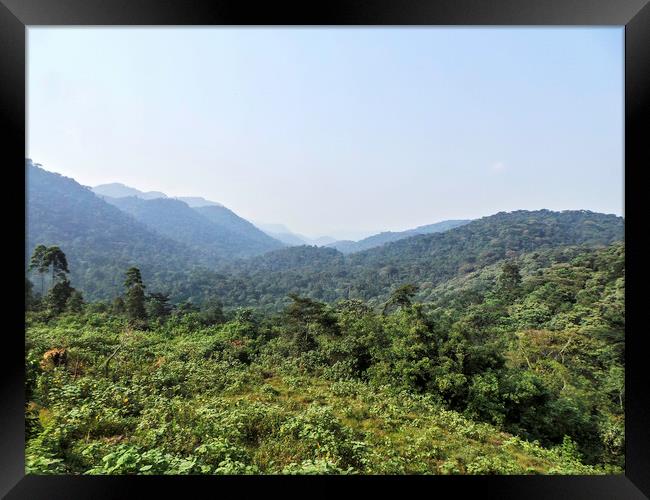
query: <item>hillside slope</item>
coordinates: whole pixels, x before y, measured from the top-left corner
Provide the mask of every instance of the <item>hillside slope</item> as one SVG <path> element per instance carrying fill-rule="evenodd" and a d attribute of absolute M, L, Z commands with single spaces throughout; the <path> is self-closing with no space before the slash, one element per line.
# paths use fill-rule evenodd
<path fill-rule="evenodd" d="M 144 278 L 153 288 L 162 287 L 171 281 L 178 271 L 184 273 L 200 267 L 200 263 L 186 246 L 153 232 L 144 225 L 98 197 L 88 188 L 82 186 L 72 179 L 42 169 L 26 161 L 27 202 L 26 211 L 26 263 L 35 245 L 39 244 L 60 246 L 68 258 L 73 286 L 80 288 L 87 299 L 115 297 L 123 291 L 122 280 L 127 268 L 134 265 L 141 269 Z"/>
<path fill-rule="evenodd" d="M 135 197 L 111 198 L 107 197 L 105 200 L 160 234 L 184 244 L 191 248 L 194 253 L 200 256 L 208 263 L 214 265 L 218 262 L 239 257 L 246 257 L 282 247 L 281 243 L 275 241 L 224 207 L 210 206 L 191 208 L 184 202 L 176 199 L 164 198 L 145 200 Z M 227 212 L 232 217 L 222 220 L 209 216 L 214 212 Z"/>
<path fill-rule="evenodd" d="M 400 284 L 412 283 L 418 286 L 423 296 L 438 284 L 528 252 L 573 246 L 595 247 L 607 245 L 623 238 L 624 221 L 621 217 L 584 211 L 520 211 L 491 215 L 442 232 L 413 236 L 345 256 L 334 248 L 303 246 L 287 248 L 226 208 L 219 206 L 190 207 L 182 201 L 166 198 L 148 200 L 132 197 L 109 199 L 119 210 L 73 180 L 43 170 L 28 163 L 28 217 L 27 254 L 36 244 L 59 245 L 71 260 L 74 284 L 90 299 L 111 299 L 120 293 L 123 273 L 131 264 L 140 267 L 147 282 L 154 288 L 167 290 L 175 301 L 189 299 L 198 303 L 215 296 L 231 307 L 248 306 L 278 309 L 287 304 L 287 293 L 297 293 L 330 302 L 343 298 L 358 298 L 379 304 Z"/>
<path fill-rule="evenodd" d="M 194 210 L 198 213 L 225 231 L 228 231 L 240 237 L 247 247 L 243 253 L 245 255 L 254 255 L 285 247 L 285 244 L 271 237 L 259 229 L 250 222 L 223 206 L 211 205 L 195 207 Z"/>
<path fill-rule="evenodd" d="M 522 210 L 507 213 L 503 212 L 473 221 L 468 224 L 445 232 L 428 235 L 420 235 L 394 242 L 363 252 L 350 255 L 349 262 L 356 274 L 363 277 L 370 290 L 368 297 L 379 294 L 382 288 L 406 281 L 421 284 L 425 283 L 436 284 L 448 279 L 527 252 L 565 246 L 582 245 L 587 247 L 604 246 L 623 239 L 624 229 L 623 218 L 613 215 L 601 214 L 588 211 L 571 211 L 555 212 L 547 210 L 529 211 Z"/>

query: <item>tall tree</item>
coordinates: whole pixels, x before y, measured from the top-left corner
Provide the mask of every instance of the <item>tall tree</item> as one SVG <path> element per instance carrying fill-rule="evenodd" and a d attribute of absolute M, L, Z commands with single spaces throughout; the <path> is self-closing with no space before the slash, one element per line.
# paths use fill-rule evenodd
<path fill-rule="evenodd" d="M 288 296 L 293 302 L 286 307 L 285 313 L 289 321 L 290 329 L 293 339 L 294 348 L 299 352 L 306 352 L 315 349 L 318 345 L 316 337 L 318 333 L 324 333 L 330 336 L 338 335 L 339 331 L 335 316 L 327 305 L 323 303 L 307 297 L 303 297 L 291 292 Z"/>
<path fill-rule="evenodd" d="M 69 272 L 67 260 L 64 252 L 57 246 L 53 246 L 46 249 L 45 258 L 46 263 L 52 270 L 52 281 L 53 283 L 58 280 L 65 280 L 66 276 Z"/>
<path fill-rule="evenodd" d="M 45 296 L 45 289 L 44 278 L 46 273 L 51 269 L 52 273 L 51 280 L 52 287 L 58 281 L 66 281 L 66 276 L 69 272 L 67 260 L 64 252 L 57 246 L 47 247 L 41 244 L 36 247 L 32 255 L 28 269 L 30 271 L 35 271 L 41 276 L 41 296 Z"/>
<path fill-rule="evenodd" d="M 125 306 L 128 319 L 134 323 L 141 324 L 146 322 L 147 317 L 145 305 L 145 294 L 144 292 L 145 286 L 142 281 L 140 270 L 136 267 L 132 267 L 126 271 L 126 278 L 124 284 L 126 288 L 125 301 Z"/>
<path fill-rule="evenodd" d="M 49 268 L 49 263 L 47 257 L 47 246 L 40 244 L 35 248 L 31 257 L 30 262 L 28 269 L 30 271 L 36 271 L 40 275 L 41 281 L 41 297 L 45 296 L 44 295 L 44 277 L 47 272 Z"/>
<path fill-rule="evenodd" d="M 173 307 L 169 303 L 169 294 L 161 293 L 150 293 L 147 297 L 147 310 L 149 318 L 163 319 L 170 315 Z"/>

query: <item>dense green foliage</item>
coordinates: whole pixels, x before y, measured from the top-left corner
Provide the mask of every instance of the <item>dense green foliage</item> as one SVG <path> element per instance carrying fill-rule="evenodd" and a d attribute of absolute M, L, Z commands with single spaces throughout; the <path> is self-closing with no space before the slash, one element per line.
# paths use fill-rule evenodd
<path fill-rule="evenodd" d="M 225 265 L 214 275 L 193 276 L 175 292 L 198 302 L 211 294 L 217 295 L 229 306 L 247 306 L 278 310 L 288 304 L 287 294 L 295 293 L 328 302 L 344 299 L 360 299 L 376 305 L 385 301 L 394 288 L 405 283 L 415 284 L 422 290 L 429 290 L 447 280 L 464 275 L 506 259 L 537 250 L 542 251 L 572 245 L 580 245 L 585 247 L 604 246 L 623 238 L 623 220 L 619 217 L 584 211 L 553 212 L 543 210 L 534 212 L 524 211 L 496 214 L 441 233 L 415 236 L 365 251 L 345 256 L 334 249 L 302 246 L 267 253 L 261 256 Z"/>
<path fill-rule="evenodd" d="M 223 311 L 218 300 L 198 311 L 189 306 L 147 309 L 146 322 L 135 327 L 125 313 L 100 303 L 82 305 L 82 312 L 64 312 L 55 316 L 38 309 L 27 312 L 27 470 L 34 473 L 145 474 L 313 473 L 418 473 L 451 474 L 592 473 L 621 472 L 623 465 L 624 348 L 624 245 L 616 243 L 601 249 L 570 248 L 527 253 L 459 277 L 426 291 L 432 301 L 419 303 L 420 290 L 414 283 L 392 288 L 386 299 L 376 305 L 356 299 L 327 304 L 301 295 L 290 295 L 286 309 L 273 315 L 240 308 Z M 141 281 L 131 269 L 126 282 L 127 290 Z"/>

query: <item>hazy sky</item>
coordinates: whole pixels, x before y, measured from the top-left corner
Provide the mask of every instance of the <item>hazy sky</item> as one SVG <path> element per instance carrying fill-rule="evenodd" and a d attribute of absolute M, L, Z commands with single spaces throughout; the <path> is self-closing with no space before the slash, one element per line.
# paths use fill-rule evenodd
<path fill-rule="evenodd" d="M 355 238 L 380 230 L 401 230 L 450 218 L 473 218 L 513 209 L 586 209 L 622 215 L 623 197 L 623 28 L 366 28 L 268 28 L 28 28 L 28 156 L 48 170 L 72 177 L 85 186 L 117 181 L 144 190 L 160 190 L 171 196 L 201 196 L 220 202 L 251 221 L 281 223 L 302 234 Z"/>

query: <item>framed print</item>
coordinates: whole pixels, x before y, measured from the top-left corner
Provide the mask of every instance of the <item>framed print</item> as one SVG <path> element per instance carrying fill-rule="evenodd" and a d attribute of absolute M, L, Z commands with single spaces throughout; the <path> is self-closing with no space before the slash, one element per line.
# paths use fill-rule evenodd
<path fill-rule="evenodd" d="M 645 498 L 650 495 L 649 410 L 642 316 L 644 291 L 642 166 L 647 164 L 650 8 L 645 0 L 483 1 L 344 2 L 307 5 L 156 1 L 0 0 L 1 102 L 7 182 L 20 195 L 5 198 L 24 207 L 23 218 L 8 216 L 22 245 L 24 294 L 8 287 L 7 296 L 21 303 L 7 309 L 3 363 L 0 491 L 8 498 L 123 498 L 159 490 L 181 496 L 192 488 L 257 487 L 270 491 L 387 487 L 504 498 Z"/>

